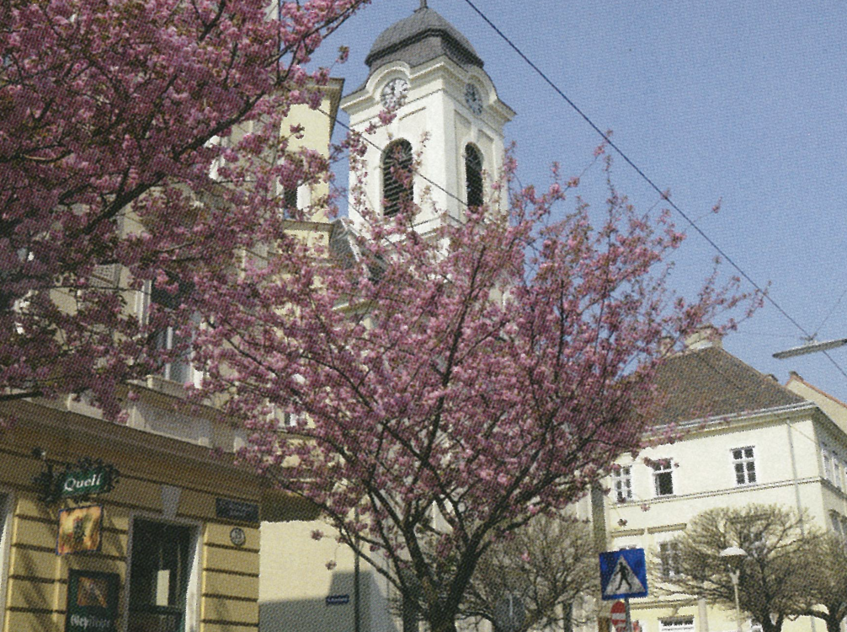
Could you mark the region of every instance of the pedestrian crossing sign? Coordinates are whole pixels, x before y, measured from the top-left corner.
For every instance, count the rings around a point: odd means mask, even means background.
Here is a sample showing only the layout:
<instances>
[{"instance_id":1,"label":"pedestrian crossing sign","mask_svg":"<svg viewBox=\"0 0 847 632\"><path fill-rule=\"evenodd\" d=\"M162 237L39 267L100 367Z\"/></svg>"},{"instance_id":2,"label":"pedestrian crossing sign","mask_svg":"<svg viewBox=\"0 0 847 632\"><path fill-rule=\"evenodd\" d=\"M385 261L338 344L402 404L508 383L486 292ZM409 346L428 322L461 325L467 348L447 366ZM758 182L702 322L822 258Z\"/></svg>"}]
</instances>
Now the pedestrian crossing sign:
<instances>
[{"instance_id":1,"label":"pedestrian crossing sign","mask_svg":"<svg viewBox=\"0 0 847 632\"><path fill-rule=\"evenodd\" d=\"M604 552L599 554L601 581L602 600L608 600L636 597L644 597L648 596L646 573L645 553L643 549L623 549L618 551Z\"/></svg>"}]
</instances>

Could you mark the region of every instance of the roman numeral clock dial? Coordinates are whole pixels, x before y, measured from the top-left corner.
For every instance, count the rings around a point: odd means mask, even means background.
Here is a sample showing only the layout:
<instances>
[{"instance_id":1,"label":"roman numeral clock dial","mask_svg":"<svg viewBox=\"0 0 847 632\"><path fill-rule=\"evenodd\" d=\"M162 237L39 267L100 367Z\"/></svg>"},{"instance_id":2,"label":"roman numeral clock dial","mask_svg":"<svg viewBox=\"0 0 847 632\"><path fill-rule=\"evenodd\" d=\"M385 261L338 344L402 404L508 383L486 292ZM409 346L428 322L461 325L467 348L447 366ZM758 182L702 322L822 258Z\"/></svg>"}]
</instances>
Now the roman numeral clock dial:
<instances>
[{"instance_id":1,"label":"roman numeral clock dial","mask_svg":"<svg viewBox=\"0 0 847 632\"><path fill-rule=\"evenodd\" d=\"M467 84L465 90L465 102L469 109L476 115L481 114L483 109L483 101L479 90L472 84Z\"/></svg>"}]
</instances>

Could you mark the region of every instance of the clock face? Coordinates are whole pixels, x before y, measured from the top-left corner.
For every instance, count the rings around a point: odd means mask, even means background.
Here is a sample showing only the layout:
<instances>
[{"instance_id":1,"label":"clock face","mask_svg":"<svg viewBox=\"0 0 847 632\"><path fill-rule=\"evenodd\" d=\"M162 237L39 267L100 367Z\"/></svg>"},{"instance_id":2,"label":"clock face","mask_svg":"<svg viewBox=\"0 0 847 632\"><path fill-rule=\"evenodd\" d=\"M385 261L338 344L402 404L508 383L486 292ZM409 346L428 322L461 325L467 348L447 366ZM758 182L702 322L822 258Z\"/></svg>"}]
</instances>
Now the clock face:
<instances>
[{"instance_id":1,"label":"clock face","mask_svg":"<svg viewBox=\"0 0 847 632\"><path fill-rule=\"evenodd\" d=\"M402 78L395 78L388 82L383 89L381 93L381 101L384 108L393 109L402 106L407 96L409 88L408 82Z\"/></svg>"},{"instance_id":2,"label":"clock face","mask_svg":"<svg viewBox=\"0 0 847 632\"><path fill-rule=\"evenodd\" d=\"M230 538L232 543L237 546L242 546L246 541L246 535L242 528L234 527L230 532Z\"/></svg>"},{"instance_id":3,"label":"clock face","mask_svg":"<svg viewBox=\"0 0 847 632\"><path fill-rule=\"evenodd\" d=\"M478 89L472 84L467 84L465 90L465 100L468 107L474 114L479 115L483 109L483 103L481 95Z\"/></svg>"}]
</instances>

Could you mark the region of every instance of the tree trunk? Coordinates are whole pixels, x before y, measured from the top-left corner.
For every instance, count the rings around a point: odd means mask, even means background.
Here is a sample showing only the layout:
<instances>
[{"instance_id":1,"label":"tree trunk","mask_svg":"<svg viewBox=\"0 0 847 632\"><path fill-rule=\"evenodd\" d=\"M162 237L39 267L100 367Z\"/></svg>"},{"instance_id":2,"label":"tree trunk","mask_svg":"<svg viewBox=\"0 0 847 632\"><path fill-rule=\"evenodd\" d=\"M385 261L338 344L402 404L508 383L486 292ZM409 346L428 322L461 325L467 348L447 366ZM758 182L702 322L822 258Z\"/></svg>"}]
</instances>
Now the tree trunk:
<instances>
[{"instance_id":1,"label":"tree trunk","mask_svg":"<svg viewBox=\"0 0 847 632\"><path fill-rule=\"evenodd\" d=\"M759 617L763 632L781 632L781 630L784 618L782 615L778 616L776 624L772 622L769 613Z\"/></svg>"},{"instance_id":2,"label":"tree trunk","mask_svg":"<svg viewBox=\"0 0 847 632\"><path fill-rule=\"evenodd\" d=\"M430 612L428 618L429 627L431 632L457 632L456 630L455 613L451 615L442 611L438 611L434 612Z\"/></svg>"},{"instance_id":3,"label":"tree trunk","mask_svg":"<svg viewBox=\"0 0 847 632\"><path fill-rule=\"evenodd\" d=\"M572 619L573 611L573 603L567 603L562 605L563 612L562 619L562 628L563 632L573 632L573 623Z\"/></svg>"}]
</instances>

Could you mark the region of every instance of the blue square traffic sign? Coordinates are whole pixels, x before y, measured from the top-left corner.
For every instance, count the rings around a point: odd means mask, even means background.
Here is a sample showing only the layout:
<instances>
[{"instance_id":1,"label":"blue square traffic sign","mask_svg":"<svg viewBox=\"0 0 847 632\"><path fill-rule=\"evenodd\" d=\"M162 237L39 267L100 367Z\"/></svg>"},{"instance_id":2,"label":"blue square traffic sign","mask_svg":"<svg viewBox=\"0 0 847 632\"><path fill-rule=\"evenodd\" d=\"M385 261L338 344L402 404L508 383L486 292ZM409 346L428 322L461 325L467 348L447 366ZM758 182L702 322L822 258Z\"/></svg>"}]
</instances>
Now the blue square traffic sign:
<instances>
[{"instance_id":1,"label":"blue square traffic sign","mask_svg":"<svg viewBox=\"0 0 847 632\"><path fill-rule=\"evenodd\" d=\"M601 581L601 592L603 600L613 600L634 597L644 597L648 595L647 585L645 555L643 549L623 549L618 551L604 552L599 554Z\"/></svg>"}]
</instances>

